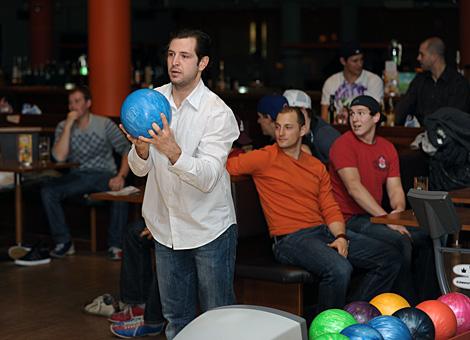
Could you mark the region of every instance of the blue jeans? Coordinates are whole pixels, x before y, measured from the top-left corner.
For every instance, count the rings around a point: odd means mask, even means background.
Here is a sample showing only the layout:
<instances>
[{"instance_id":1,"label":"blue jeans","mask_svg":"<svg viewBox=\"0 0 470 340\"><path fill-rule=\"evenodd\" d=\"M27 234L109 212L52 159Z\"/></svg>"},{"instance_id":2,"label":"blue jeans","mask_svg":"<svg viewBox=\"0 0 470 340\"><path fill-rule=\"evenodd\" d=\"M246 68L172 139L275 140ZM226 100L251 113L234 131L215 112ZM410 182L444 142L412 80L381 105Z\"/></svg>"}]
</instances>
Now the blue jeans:
<instances>
[{"instance_id":1,"label":"blue jeans","mask_svg":"<svg viewBox=\"0 0 470 340\"><path fill-rule=\"evenodd\" d=\"M48 179L43 185L41 189L42 202L49 222L51 233L55 243L65 243L71 241L70 228L66 225L64 210L62 206L62 201L68 197L109 190L108 182L115 174L108 172L85 170L75 170L61 177ZM128 216L128 204L125 202L112 202L111 211L110 226L108 229L108 246L113 246L121 248L122 240L122 233L127 222Z\"/></svg>"},{"instance_id":2,"label":"blue jeans","mask_svg":"<svg viewBox=\"0 0 470 340\"><path fill-rule=\"evenodd\" d=\"M236 303L233 287L234 272L237 238L237 225L232 225L216 239L205 245L197 248L185 250L173 250L155 241L156 267L163 310L163 314L168 323L166 329L166 336L168 340L172 339L191 321L197 316L198 300L201 312L217 307Z\"/></svg>"},{"instance_id":3,"label":"blue jeans","mask_svg":"<svg viewBox=\"0 0 470 340\"><path fill-rule=\"evenodd\" d=\"M141 218L128 226L123 239L123 255L121 264L120 283L120 291L121 299L124 303L131 304L145 304L144 320L147 325L157 325L163 322L163 318L157 278L154 273L152 263L152 252L155 241L139 236L145 227L145 221Z\"/></svg>"},{"instance_id":4,"label":"blue jeans","mask_svg":"<svg viewBox=\"0 0 470 340\"><path fill-rule=\"evenodd\" d=\"M400 269L401 260L397 261L400 256L397 251L383 243L348 230L347 235L350 241L347 259L338 254L336 250L327 245L336 240L325 224L320 226L303 229L285 236L273 245L273 251L276 260L282 263L301 267L319 277L318 311L333 308L343 308L346 302L346 297L353 268L365 269L366 273L362 282L352 294L350 299L368 301L377 294L389 291Z\"/></svg>"},{"instance_id":5,"label":"blue jeans","mask_svg":"<svg viewBox=\"0 0 470 340\"><path fill-rule=\"evenodd\" d=\"M417 305L421 300L435 299L439 294L436 288L438 288L435 270L432 240L427 234L418 228L414 227L407 228L411 235L411 240L409 237L389 228L383 224L375 224L370 221L370 215L355 215L347 223L347 228L358 233L383 242L388 244L393 247L402 254L403 261L401 270L393 287L396 292L401 295L412 305Z\"/></svg>"}]
</instances>

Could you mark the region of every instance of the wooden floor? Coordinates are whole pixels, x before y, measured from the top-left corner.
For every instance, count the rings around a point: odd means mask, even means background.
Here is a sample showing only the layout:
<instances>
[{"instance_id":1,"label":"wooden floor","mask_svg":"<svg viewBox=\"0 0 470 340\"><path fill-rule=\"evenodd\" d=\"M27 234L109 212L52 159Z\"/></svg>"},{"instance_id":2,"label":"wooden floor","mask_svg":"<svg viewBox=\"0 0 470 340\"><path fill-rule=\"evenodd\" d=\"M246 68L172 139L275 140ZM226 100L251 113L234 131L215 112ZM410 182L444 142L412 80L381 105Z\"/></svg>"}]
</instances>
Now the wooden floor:
<instances>
[{"instance_id":1,"label":"wooden floor","mask_svg":"<svg viewBox=\"0 0 470 340\"><path fill-rule=\"evenodd\" d=\"M104 317L92 316L84 313L80 310L86 302L102 294L107 293L117 294L119 290L119 280L120 262L109 261L104 255L81 254L58 260L53 260L50 264L32 267L19 267L8 261L0 261L0 319L1 339L29 339L40 340L63 339L116 339L109 330L109 323ZM165 336L159 336L154 339L164 340Z\"/></svg>"}]
</instances>

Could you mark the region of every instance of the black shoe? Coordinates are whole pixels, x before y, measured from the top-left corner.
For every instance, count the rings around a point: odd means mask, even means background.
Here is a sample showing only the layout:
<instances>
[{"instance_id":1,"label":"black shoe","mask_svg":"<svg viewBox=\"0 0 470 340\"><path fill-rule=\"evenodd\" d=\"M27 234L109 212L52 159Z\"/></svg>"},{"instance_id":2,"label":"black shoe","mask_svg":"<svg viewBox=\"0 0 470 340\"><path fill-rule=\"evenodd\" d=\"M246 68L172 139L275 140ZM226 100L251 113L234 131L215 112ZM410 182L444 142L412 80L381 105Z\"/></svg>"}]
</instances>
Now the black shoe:
<instances>
[{"instance_id":1,"label":"black shoe","mask_svg":"<svg viewBox=\"0 0 470 340\"><path fill-rule=\"evenodd\" d=\"M51 259L47 250L40 247L33 247L26 255L14 261L16 265L25 266L34 266L38 265L47 264L51 262Z\"/></svg>"}]
</instances>

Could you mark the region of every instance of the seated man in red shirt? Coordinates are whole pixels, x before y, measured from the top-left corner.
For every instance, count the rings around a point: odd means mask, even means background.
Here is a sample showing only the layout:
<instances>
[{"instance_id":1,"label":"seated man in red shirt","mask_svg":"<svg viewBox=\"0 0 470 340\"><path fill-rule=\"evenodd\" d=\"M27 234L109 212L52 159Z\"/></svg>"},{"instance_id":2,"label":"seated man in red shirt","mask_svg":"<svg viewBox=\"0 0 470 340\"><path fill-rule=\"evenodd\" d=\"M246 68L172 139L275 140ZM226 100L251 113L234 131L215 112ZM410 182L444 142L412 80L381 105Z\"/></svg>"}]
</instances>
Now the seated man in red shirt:
<instances>
[{"instance_id":1,"label":"seated man in red shirt","mask_svg":"<svg viewBox=\"0 0 470 340\"><path fill-rule=\"evenodd\" d=\"M379 103L373 98L369 96L357 96L351 103L349 114L349 122L352 130L345 133L335 141L330 150L330 174L334 195L347 222L346 225L348 229L386 243L392 246L402 254L404 260L401 271L394 288L412 304L417 304L417 294L413 285L411 267L413 256L413 248L420 248L421 264L417 269L422 271L418 280L431 286L432 281L436 282L433 262L432 245L428 236L416 228L408 229L400 225L392 225L374 224L370 222L370 217L384 215L388 213L381 205L384 184L394 213L405 210L406 204L405 197L401 182L398 155L392 143L381 137L376 135L376 126L382 120ZM421 288L421 299L432 299L437 296L424 296Z\"/></svg>"},{"instance_id":2,"label":"seated man in red shirt","mask_svg":"<svg viewBox=\"0 0 470 340\"><path fill-rule=\"evenodd\" d=\"M369 300L376 295L390 289L400 269L401 263L401 255L391 247L384 243L350 231L346 231L343 217L332 193L329 176L325 167L318 159L301 151L301 139L306 131L304 116L298 108L286 107L277 116L275 126L276 143L267 147L231 158L227 162L227 169L231 175L252 175L256 186L274 245L273 250L276 260L282 263L299 266L318 276L320 280L318 299L319 310L344 307L348 288L353 267L366 269L367 273L363 281L351 297L355 300Z\"/></svg>"}]
</instances>

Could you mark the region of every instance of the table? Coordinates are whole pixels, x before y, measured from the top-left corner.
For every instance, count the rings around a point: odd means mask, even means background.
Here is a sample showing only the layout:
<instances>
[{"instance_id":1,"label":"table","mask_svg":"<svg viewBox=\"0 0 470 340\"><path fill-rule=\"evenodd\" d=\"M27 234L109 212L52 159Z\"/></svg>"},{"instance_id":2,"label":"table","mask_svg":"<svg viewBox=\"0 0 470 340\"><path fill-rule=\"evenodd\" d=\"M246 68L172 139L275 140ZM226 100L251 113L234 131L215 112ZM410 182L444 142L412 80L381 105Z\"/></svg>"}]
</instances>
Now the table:
<instances>
[{"instance_id":1,"label":"table","mask_svg":"<svg viewBox=\"0 0 470 340\"><path fill-rule=\"evenodd\" d=\"M4 160L0 162L0 171L5 172L14 172L15 201L15 236L17 244L21 244L23 235L22 204L22 196L21 175L25 173L49 170L67 169L80 166L78 163L69 163L65 162L61 163L45 162L47 163L36 161L27 166L13 160Z\"/></svg>"},{"instance_id":2,"label":"table","mask_svg":"<svg viewBox=\"0 0 470 340\"><path fill-rule=\"evenodd\" d=\"M139 187L139 192L127 195L115 195L111 194L108 192L102 192L92 193L88 196L91 200L106 201L122 201L131 203L135 203L139 204L143 203L143 199L145 187Z\"/></svg>"},{"instance_id":3,"label":"table","mask_svg":"<svg viewBox=\"0 0 470 340\"><path fill-rule=\"evenodd\" d=\"M98 192L89 194L88 197L90 200L103 201L121 201L130 203L141 204L143 203L144 192L146 187L144 186L138 188L140 191L132 194L124 195L114 195L107 192ZM96 210L96 206L91 206L90 219L90 226L91 248L91 252L96 252L97 248L97 236Z\"/></svg>"},{"instance_id":4,"label":"table","mask_svg":"<svg viewBox=\"0 0 470 340\"><path fill-rule=\"evenodd\" d=\"M456 190L449 192L452 202L457 203L466 204L470 204L470 186L469 188L465 188Z\"/></svg>"},{"instance_id":5,"label":"table","mask_svg":"<svg viewBox=\"0 0 470 340\"><path fill-rule=\"evenodd\" d=\"M383 216L371 217L371 222L379 224L393 224L418 227L419 225L414 214L411 209L402 212L384 215ZM462 225L462 230L466 231L470 231L470 209L462 207L456 207L456 211Z\"/></svg>"}]
</instances>

